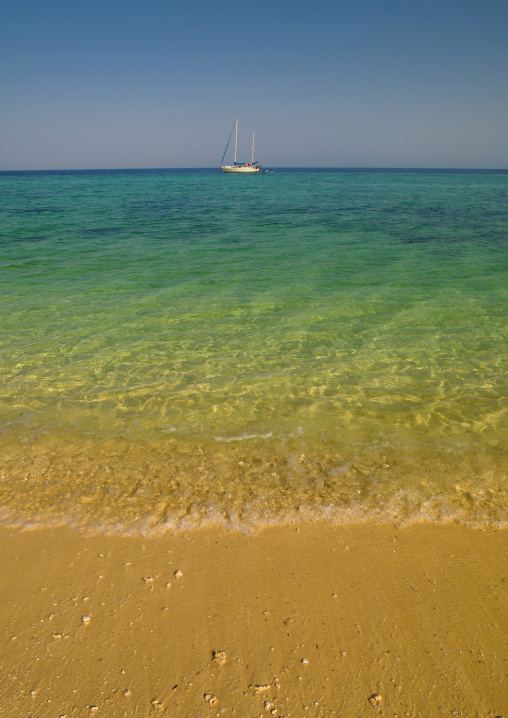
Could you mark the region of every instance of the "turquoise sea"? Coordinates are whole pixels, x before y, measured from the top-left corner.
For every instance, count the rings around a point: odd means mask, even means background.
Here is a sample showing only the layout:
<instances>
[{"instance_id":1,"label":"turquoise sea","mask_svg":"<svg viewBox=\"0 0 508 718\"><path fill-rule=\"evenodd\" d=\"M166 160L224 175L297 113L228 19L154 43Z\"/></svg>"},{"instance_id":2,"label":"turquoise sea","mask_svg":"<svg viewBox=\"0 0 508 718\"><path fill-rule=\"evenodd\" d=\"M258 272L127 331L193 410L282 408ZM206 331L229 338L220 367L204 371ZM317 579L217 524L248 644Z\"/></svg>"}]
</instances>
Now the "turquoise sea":
<instances>
[{"instance_id":1,"label":"turquoise sea","mask_svg":"<svg viewBox=\"0 0 508 718\"><path fill-rule=\"evenodd\" d=\"M249 176L223 175L217 170L158 170L0 173L0 516L5 524L28 526L66 523L79 529L126 533L151 533L216 524L247 531L272 523L325 520L334 523L371 520L404 523L456 521L473 526L508 525L507 395L508 297L508 172L304 170Z\"/></svg>"}]
</instances>

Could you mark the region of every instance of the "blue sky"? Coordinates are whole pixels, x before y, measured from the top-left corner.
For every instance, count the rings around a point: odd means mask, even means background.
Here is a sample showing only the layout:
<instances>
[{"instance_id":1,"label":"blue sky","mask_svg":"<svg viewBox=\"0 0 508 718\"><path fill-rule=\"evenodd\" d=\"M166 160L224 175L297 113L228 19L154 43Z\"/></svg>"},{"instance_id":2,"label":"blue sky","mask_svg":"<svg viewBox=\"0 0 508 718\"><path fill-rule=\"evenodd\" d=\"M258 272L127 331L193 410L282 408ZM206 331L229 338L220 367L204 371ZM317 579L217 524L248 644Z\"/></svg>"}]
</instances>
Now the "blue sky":
<instances>
[{"instance_id":1,"label":"blue sky","mask_svg":"<svg viewBox=\"0 0 508 718\"><path fill-rule=\"evenodd\" d=\"M408 167L508 168L508 2L504 0L381 0L313 1L259 0L252 2L147 0L137 1L16 0L3 9L0 31L1 102L0 115L0 169L132 168L137 167L217 167L235 117L239 116L239 160L250 158L252 131L256 131L256 158L267 166Z\"/></svg>"}]
</instances>

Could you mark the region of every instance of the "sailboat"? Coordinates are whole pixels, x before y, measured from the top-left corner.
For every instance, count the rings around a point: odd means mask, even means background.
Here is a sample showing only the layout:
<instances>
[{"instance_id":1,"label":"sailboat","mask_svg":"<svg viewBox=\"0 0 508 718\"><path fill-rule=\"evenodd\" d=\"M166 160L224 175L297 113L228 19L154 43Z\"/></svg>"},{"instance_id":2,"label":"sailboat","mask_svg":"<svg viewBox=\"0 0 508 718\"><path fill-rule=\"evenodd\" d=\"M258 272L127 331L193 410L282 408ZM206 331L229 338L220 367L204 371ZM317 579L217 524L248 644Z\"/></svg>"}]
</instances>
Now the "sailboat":
<instances>
[{"instance_id":1,"label":"sailboat","mask_svg":"<svg viewBox=\"0 0 508 718\"><path fill-rule=\"evenodd\" d=\"M237 148L238 126L238 117L236 120L227 143L220 165L220 169L225 173L259 173L261 168L257 162L254 162L254 134L253 132L252 155L251 163L237 162ZM234 128L235 132L235 141L234 160L233 165L224 165L222 164L230 142L233 131Z\"/></svg>"}]
</instances>

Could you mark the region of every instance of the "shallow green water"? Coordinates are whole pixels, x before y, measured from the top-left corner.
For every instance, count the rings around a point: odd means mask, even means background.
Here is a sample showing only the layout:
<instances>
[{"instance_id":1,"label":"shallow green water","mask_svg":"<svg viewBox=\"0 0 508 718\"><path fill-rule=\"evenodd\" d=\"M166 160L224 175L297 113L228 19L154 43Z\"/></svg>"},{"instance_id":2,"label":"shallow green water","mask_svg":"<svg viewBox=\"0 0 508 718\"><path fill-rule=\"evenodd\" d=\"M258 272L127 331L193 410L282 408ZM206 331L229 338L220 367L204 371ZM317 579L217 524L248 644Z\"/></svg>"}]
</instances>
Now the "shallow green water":
<instances>
[{"instance_id":1,"label":"shallow green water","mask_svg":"<svg viewBox=\"0 0 508 718\"><path fill-rule=\"evenodd\" d=\"M153 531L215 522L244 529L287 520L457 520L476 525L508 522L506 349L507 345L508 175L280 172L265 176L237 177L209 171L0 175L0 351L2 474L0 497L5 520L24 523L62 521L84 527L123 531Z\"/></svg>"}]
</instances>

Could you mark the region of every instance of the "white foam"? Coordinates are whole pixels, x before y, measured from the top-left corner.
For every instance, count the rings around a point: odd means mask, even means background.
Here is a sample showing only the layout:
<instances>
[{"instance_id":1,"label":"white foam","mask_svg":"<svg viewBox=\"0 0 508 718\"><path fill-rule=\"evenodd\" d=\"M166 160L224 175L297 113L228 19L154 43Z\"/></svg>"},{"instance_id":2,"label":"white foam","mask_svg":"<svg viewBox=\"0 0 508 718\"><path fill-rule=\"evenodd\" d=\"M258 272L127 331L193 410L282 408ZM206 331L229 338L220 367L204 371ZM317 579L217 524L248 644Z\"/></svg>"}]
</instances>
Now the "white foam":
<instances>
[{"instance_id":1,"label":"white foam","mask_svg":"<svg viewBox=\"0 0 508 718\"><path fill-rule=\"evenodd\" d=\"M267 527L323 522L337 526L365 523L389 523L400 528L420 523L441 524L457 523L472 528L494 527L500 529L508 529L508 513L504 511L489 513L477 510L472 512L446 498L422 496L418 491L409 492L400 490L385 503L375 508L359 501L340 506L332 504L326 506L306 505L275 509L268 505L266 499L260 496L240 506L228 506L212 500L196 504L186 509L173 509L163 514L155 512L130 517L110 516L90 516L84 511L73 514L55 511L30 517L20 516L4 507L0 507L0 524L25 530L66 526L85 534L98 533L113 535L156 537L168 533L189 532L206 528L217 528L249 534L256 533Z\"/></svg>"},{"instance_id":2,"label":"white foam","mask_svg":"<svg viewBox=\"0 0 508 718\"><path fill-rule=\"evenodd\" d=\"M229 442L249 440L256 439L269 439L273 437L273 432L269 432L265 434L245 433L239 436L228 437L214 436L213 438L217 441L229 443Z\"/></svg>"}]
</instances>

